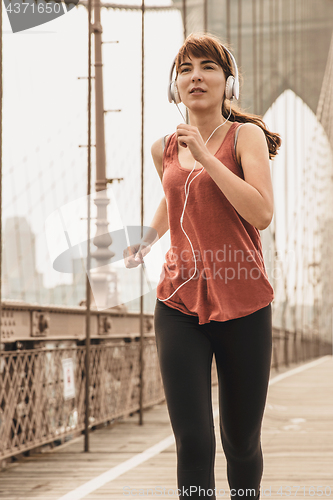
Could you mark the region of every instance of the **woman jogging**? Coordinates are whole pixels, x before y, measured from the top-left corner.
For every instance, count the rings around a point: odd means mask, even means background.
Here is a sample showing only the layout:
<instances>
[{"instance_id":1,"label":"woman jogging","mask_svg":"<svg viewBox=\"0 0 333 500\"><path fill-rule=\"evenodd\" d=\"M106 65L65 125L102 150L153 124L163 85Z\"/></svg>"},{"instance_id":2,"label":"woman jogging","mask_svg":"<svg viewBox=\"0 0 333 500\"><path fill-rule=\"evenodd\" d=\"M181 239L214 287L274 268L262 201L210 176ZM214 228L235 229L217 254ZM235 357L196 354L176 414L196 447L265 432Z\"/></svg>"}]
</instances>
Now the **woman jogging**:
<instances>
[{"instance_id":1,"label":"woman jogging","mask_svg":"<svg viewBox=\"0 0 333 500\"><path fill-rule=\"evenodd\" d=\"M153 243L170 228L171 247L168 251L158 286L154 318L156 343L168 410L176 442L178 491L179 498L216 498L214 470L215 454L215 438L211 394L211 366L214 353L218 374L220 435L227 463L227 477L230 488L230 497L236 499L259 498L263 466L261 443L261 427L267 393L271 361L272 337L271 304L274 294L265 269L259 230L265 229L271 222L274 204L269 162L276 154L281 142L279 135L269 132L260 117L242 112L231 105L234 97L238 98L238 72L236 62L229 50L214 36L192 34L187 38L177 54L170 78L169 100L178 105L182 101L188 111L189 122L178 125L175 133L155 142L152 147L153 160L161 179L165 195L141 244L130 246L132 255L126 258L126 267L134 267L140 264Z\"/></svg>"}]
</instances>

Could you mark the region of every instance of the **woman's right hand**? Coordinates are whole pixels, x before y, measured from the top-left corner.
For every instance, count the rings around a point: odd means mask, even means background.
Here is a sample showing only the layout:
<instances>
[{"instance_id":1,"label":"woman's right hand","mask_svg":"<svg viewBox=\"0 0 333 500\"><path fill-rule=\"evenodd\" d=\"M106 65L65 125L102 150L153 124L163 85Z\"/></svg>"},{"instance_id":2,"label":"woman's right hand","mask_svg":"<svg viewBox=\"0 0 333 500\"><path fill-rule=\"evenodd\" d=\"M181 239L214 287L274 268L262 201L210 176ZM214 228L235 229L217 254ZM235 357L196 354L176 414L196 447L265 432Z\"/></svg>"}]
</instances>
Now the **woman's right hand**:
<instances>
[{"instance_id":1,"label":"woman's right hand","mask_svg":"<svg viewBox=\"0 0 333 500\"><path fill-rule=\"evenodd\" d=\"M132 268L136 267L144 262L143 257L149 253L151 249L151 245L147 242L143 241L136 244L132 245L124 250L123 255L125 263L125 268Z\"/></svg>"}]
</instances>

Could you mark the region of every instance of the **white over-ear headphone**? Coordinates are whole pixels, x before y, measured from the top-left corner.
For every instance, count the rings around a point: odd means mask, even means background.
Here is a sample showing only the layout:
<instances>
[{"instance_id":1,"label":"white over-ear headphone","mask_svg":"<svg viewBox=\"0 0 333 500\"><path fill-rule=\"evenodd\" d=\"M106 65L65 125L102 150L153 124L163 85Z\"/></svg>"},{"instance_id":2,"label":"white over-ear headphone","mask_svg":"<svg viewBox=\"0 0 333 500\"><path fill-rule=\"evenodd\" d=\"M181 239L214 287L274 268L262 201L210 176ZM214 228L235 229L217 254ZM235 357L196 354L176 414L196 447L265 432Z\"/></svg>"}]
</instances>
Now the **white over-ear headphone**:
<instances>
[{"instance_id":1,"label":"white over-ear headphone","mask_svg":"<svg viewBox=\"0 0 333 500\"><path fill-rule=\"evenodd\" d=\"M230 75L226 81L225 92L225 96L228 100L232 100L235 97L238 101L239 95L239 85L238 70L235 58L227 48L223 45L221 45L225 51L229 54L233 64L235 76ZM175 59L172 66L170 73L168 92L168 98L170 103L174 102L177 106L181 101L177 86L175 78L173 81L173 74L176 64L176 59Z\"/></svg>"}]
</instances>

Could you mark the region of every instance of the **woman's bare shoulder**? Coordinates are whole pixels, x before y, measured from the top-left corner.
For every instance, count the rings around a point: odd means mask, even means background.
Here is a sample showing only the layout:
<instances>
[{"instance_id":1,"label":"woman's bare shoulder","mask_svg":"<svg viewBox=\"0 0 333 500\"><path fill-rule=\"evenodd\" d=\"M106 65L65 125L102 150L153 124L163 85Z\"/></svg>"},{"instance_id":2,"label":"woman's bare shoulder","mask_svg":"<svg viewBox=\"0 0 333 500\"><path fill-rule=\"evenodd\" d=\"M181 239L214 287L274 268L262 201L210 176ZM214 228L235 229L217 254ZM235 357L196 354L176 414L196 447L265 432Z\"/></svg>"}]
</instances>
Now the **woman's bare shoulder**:
<instances>
[{"instance_id":1,"label":"woman's bare shoulder","mask_svg":"<svg viewBox=\"0 0 333 500\"><path fill-rule=\"evenodd\" d=\"M170 136L170 133L168 136L162 137L154 142L151 147L151 152L155 167L162 182L163 172L163 155L164 145Z\"/></svg>"},{"instance_id":2,"label":"woman's bare shoulder","mask_svg":"<svg viewBox=\"0 0 333 500\"><path fill-rule=\"evenodd\" d=\"M244 137L248 138L261 136L265 135L262 129L259 125L250 122L240 123L241 127L240 125L239 135L242 134L243 139Z\"/></svg>"}]
</instances>

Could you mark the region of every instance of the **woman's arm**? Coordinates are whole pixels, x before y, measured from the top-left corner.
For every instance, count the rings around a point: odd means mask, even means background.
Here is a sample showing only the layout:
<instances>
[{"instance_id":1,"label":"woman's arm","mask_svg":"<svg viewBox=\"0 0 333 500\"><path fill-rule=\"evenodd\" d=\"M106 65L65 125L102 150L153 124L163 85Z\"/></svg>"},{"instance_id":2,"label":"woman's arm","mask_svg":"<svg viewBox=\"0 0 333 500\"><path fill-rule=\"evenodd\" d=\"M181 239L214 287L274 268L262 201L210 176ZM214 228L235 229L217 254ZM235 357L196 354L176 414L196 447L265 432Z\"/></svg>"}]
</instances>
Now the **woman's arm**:
<instances>
[{"instance_id":1,"label":"woman's arm","mask_svg":"<svg viewBox=\"0 0 333 500\"><path fill-rule=\"evenodd\" d=\"M150 250L151 246L157 242L165 233L169 229L168 220L168 216L166 199L164 195L157 209L149 228L139 243L133 245L124 250L124 254L125 266L128 268L132 268L144 263L143 258ZM153 144L151 150L155 166L162 182L163 173L162 162L163 153L162 140L160 139Z\"/></svg>"},{"instance_id":2,"label":"woman's arm","mask_svg":"<svg viewBox=\"0 0 333 500\"><path fill-rule=\"evenodd\" d=\"M153 244L166 233L169 228L168 222L168 218L167 205L165 195L161 201L158 207L151 223L150 228L144 236L142 240ZM163 171L162 164L163 156L162 139L159 139L152 145L151 150L153 161L158 174L162 182L163 175Z\"/></svg>"},{"instance_id":3,"label":"woman's arm","mask_svg":"<svg viewBox=\"0 0 333 500\"><path fill-rule=\"evenodd\" d=\"M169 229L168 220L167 206L165 196L164 196L161 201L156 211L152 221L149 228L145 234L142 240L143 241L147 242L152 245L158 241L167 231Z\"/></svg>"}]
</instances>

